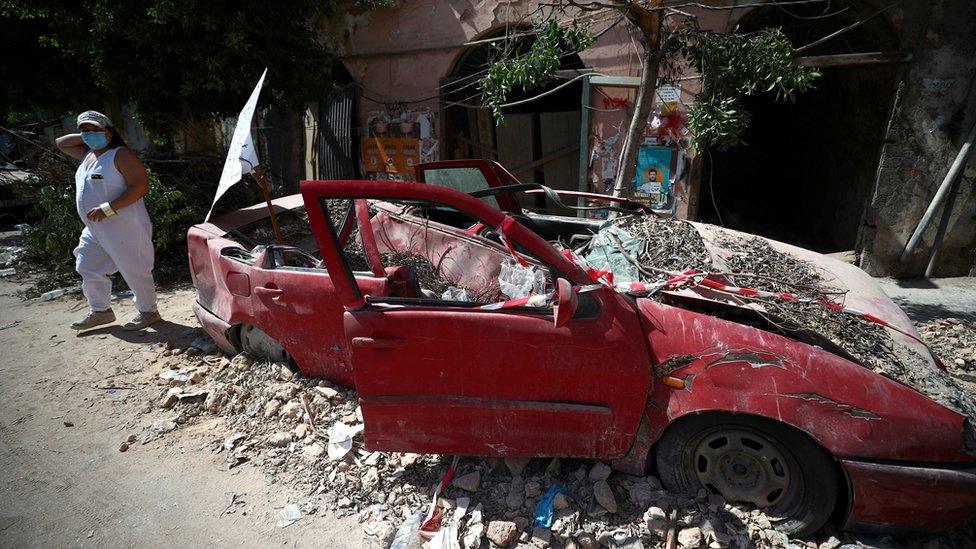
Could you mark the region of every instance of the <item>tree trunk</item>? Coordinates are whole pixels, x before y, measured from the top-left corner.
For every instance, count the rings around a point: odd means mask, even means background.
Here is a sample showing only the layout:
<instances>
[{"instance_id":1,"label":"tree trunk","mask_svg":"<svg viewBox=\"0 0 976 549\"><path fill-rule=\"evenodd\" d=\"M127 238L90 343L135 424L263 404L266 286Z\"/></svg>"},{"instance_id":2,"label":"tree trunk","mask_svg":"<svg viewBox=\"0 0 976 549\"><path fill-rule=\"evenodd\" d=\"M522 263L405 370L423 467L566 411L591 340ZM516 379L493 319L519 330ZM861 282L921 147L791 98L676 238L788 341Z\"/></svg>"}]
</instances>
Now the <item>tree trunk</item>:
<instances>
[{"instance_id":1,"label":"tree trunk","mask_svg":"<svg viewBox=\"0 0 976 549\"><path fill-rule=\"evenodd\" d=\"M646 14L638 26L642 30L645 53L640 82L634 106L634 112L621 147L617 173L614 183L613 196L623 197L629 194L628 188L632 185L635 176L637 156L642 134L653 107L661 56L661 42L660 42L662 18L657 10Z\"/></svg>"}]
</instances>

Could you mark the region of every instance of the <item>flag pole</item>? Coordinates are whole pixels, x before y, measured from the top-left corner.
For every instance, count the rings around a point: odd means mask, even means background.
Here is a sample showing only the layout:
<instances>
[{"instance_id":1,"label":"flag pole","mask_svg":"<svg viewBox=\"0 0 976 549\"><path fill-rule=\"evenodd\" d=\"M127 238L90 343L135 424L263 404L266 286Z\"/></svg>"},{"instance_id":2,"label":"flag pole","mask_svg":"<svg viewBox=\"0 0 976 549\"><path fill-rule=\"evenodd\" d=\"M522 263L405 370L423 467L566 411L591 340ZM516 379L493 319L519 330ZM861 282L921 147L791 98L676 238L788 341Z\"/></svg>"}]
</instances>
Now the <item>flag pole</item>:
<instances>
[{"instance_id":1,"label":"flag pole","mask_svg":"<svg viewBox=\"0 0 976 549\"><path fill-rule=\"evenodd\" d=\"M253 174L255 178L262 190L270 215L271 222L275 240L278 245L284 245L283 240L275 211L272 204L270 190L270 186L264 175L260 165L253 167Z\"/></svg>"}]
</instances>

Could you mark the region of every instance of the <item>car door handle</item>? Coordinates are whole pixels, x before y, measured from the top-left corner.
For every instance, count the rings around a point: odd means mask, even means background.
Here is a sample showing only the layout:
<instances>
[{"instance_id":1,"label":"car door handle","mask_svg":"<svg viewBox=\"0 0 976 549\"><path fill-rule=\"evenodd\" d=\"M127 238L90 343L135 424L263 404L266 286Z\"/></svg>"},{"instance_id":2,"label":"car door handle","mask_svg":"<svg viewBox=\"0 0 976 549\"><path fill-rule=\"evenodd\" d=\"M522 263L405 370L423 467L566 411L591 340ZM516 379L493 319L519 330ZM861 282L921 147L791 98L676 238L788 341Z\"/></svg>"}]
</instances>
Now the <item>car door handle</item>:
<instances>
[{"instance_id":1,"label":"car door handle","mask_svg":"<svg viewBox=\"0 0 976 549\"><path fill-rule=\"evenodd\" d=\"M402 347L405 343L403 339L393 338L353 337L352 342L353 347L358 348L386 350Z\"/></svg>"},{"instance_id":2,"label":"car door handle","mask_svg":"<svg viewBox=\"0 0 976 549\"><path fill-rule=\"evenodd\" d=\"M253 288L256 295L263 297L268 297L275 298L279 297L284 294L283 290L276 288L271 288L260 286Z\"/></svg>"}]
</instances>

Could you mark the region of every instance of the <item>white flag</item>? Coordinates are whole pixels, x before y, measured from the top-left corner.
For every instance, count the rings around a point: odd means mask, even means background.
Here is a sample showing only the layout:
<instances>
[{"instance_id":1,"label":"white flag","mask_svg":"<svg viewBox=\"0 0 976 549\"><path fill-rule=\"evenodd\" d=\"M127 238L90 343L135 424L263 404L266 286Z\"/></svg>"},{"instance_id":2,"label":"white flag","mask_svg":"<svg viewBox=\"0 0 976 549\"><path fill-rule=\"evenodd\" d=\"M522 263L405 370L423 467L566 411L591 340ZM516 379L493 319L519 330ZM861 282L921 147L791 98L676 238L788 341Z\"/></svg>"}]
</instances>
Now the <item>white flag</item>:
<instances>
[{"instance_id":1,"label":"white flag","mask_svg":"<svg viewBox=\"0 0 976 549\"><path fill-rule=\"evenodd\" d=\"M257 157L250 132L251 123L256 106L267 70L266 68L239 115L214 199L210 210L205 220L209 221L216 203L228 189L239 181L244 173L250 173L258 163Z\"/></svg>"}]
</instances>

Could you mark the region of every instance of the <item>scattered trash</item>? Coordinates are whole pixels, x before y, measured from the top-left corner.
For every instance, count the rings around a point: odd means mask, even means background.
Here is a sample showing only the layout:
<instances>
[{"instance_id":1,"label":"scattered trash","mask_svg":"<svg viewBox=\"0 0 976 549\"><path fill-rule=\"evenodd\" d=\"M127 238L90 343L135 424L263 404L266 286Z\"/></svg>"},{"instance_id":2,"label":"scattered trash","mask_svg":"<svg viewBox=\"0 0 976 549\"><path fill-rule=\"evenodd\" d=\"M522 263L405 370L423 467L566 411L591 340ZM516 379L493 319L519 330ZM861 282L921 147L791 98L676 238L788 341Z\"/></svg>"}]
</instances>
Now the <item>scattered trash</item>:
<instances>
[{"instance_id":1,"label":"scattered trash","mask_svg":"<svg viewBox=\"0 0 976 549\"><path fill-rule=\"evenodd\" d=\"M559 494L564 494L568 491L562 484L555 482L549 488L537 504L534 517L533 524L547 528L551 527L553 520L553 509L555 497Z\"/></svg>"},{"instance_id":2,"label":"scattered trash","mask_svg":"<svg viewBox=\"0 0 976 549\"><path fill-rule=\"evenodd\" d=\"M57 298L61 297L67 294L70 290L70 288L59 288L61 289L52 290L41 294L42 301L50 301Z\"/></svg>"},{"instance_id":3,"label":"scattered trash","mask_svg":"<svg viewBox=\"0 0 976 549\"><path fill-rule=\"evenodd\" d=\"M421 523L423 519L423 514L420 510L416 510L407 517L400 525L397 530L393 541L389 549L407 549L419 540L419 531Z\"/></svg>"},{"instance_id":4,"label":"scattered trash","mask_svg":"<svg viewBox=\"0 0 976 549\"><path fill-rule=\"evenodd\" d=\"M345 456L353 448L353 440L356 435L363 430L363 425L351 426L347 425L341 422L338 422L329 429L328 456L331 461L337 460Z\"/></svg>"},{"instance_id":5,"label":"scattered trash","mask_svg":"<svg viewBox=\"0 0 976 549\"><path fill-rule=\"evenodd\" d=\"M294 504L287 504L282 509L279 516L280 516L279 520L277 524L280 528L285 528L293 524L302 518L302 514L298 505Z\"/></svg>"},{"instance_id":6,"label":"scattered trash","mask_svg":"<svg viewBox=\"0 0 976 549\"><path fill-rule=\"evenodd\" d=\"M470 498L462 497L455 502L457 506L447 526L437 532L437 533L426 546L429 549L462 549L459 542L460 532L460 524L466 514L470 502Z\"/></svg>"},{"instance_id":7,"label":"scattered trash","mask_svg":"<svg viewBox=\"0 0 976 549\"><path fill-rule=\"evenodd\" d=\"M467 289L450 286L441 294L441 299L449 301L469 302L474 301L469 294Z\"/></svg>"},{"instance_id":8,"label":"scattered trash","mask_svg":"<svg viewBox=\"0 0 976 549\"><path fill-rule=\"evenodd\" d=\"M545 278L541 269L532 265L523 267L513 259L507 259L502 262L498 278L500 289L503 294L511 299L526 297L533 293L542 294L545 290Z\"/></svg>"},{"instance_id":9,"label":"scattered trash","mask_svg":"<svg viewBox=\"0 0 976 549\"><path fill-rule=\"evenodd\" d=\"M13 226L14 229L18 231L23 235L25 235L31 230L31 226L29 224L23 223L22 224L18 224Z\"/></svg>"},{"instance_id":10,"label":"scattered trash","mask_svg":"<svg viewBox=\"0 0 976 549\"><path fill-rule=\"evenodd\" d=\"M5 268L10 267L20 261L24 257L26 250L22 247L0 246L0 267Z\"/></svg>"},{"instance_id":11,"label":"scattered trash","mask_svg":"<svg viewBox=\"0 0 976 549\"><path fill-rule=\"evenodd\" d=\"M5 269L0 269L0 277L7 277L16 274L16 269L12 268L7 268Z\"/></svg>"}]
</instances>

